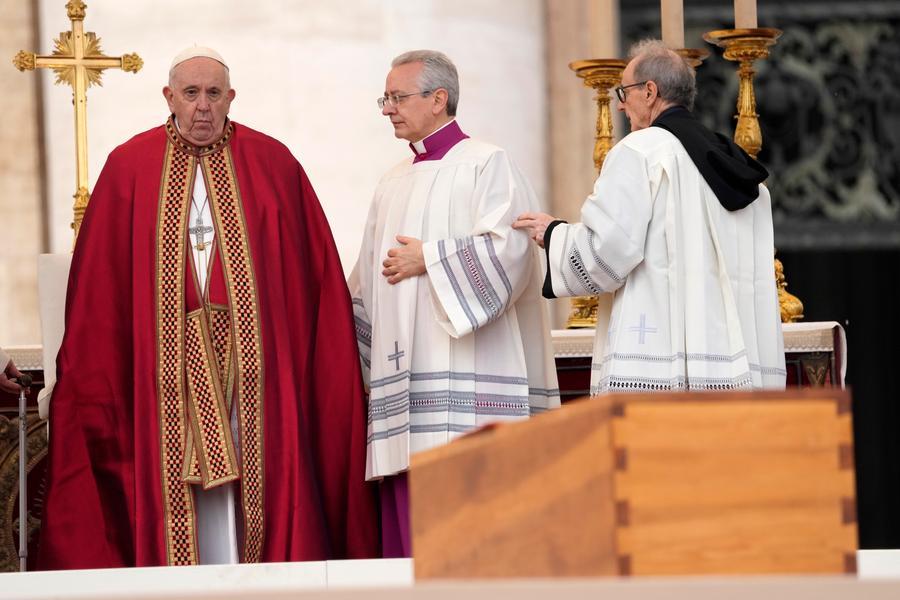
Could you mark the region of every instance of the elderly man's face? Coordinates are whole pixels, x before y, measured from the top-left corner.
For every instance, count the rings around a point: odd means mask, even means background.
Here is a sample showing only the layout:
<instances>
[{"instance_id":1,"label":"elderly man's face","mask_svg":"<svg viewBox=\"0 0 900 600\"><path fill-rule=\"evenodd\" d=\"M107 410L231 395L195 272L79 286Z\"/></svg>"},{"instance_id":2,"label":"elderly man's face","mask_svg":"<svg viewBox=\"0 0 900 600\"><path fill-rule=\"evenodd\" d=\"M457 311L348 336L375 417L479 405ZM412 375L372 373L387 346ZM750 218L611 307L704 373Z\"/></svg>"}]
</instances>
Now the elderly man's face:
<instances>
[{"instance_id":1,"label":"elderly man's face","mask_svg":"<svg viewBox=\"0 0 900 600\"><path fill-rule=\"evenodd\" d=\"M216 60L204 57L196 57L183 62L176 67L169 85L162 89L170 110L175 115L181 135L190 143L201 146L215 142L222 134L231 103L235 96L235 91L230 88L228 75L224 66Z\"/></svg>"},{"instance_id":2,"label":"elderly man's face","mask_svg":"<svg viewBox=\"0 0 900 600\"><path fill-rule=\"evenodd\" d=\"M400 99L396 107L386 101L381 113L390 119L396 137L412 142L421 140L437 129L440 115L444 109L435 102L434 93L422 94L434 90L421 90L417 79L423 67L422 63L417 62L400 65L391 69L386 79L385 96L407 96Z\"/></svg>"},{"instance_id":3,"label":"elderly man's face","mask_svg":"<svg viewBox=\"0 0 900 600\"><path fill-rule=\"evenodd\" d=\"M624 70L622 78L622 86L625 90L625 101L619 103L618 110L625 112L630 124L631 130L636 131L650 126L652 121L651 117L653 105L656 99L654 94L650 94L655 97L649 97L647 85L632 85L638 83L634 77L635 61L631 61Z\"/></svg>"}]
</instances>

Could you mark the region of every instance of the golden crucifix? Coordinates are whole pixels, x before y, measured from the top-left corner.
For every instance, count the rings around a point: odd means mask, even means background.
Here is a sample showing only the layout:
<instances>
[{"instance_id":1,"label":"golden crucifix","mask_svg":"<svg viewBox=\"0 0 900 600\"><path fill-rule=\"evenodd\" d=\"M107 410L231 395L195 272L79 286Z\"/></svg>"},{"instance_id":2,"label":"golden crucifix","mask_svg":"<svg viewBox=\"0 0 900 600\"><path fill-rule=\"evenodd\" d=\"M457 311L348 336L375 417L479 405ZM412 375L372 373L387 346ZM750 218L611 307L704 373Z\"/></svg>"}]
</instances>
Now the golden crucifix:
<instances>
[{"instance_id":1,"label":"golden crucifix","mask_svg":"<svg viewBox=\"0 0 900 600\"><path fill-rule=\"evenodd\" d=\"M73 87L73 101L75 112L76 170L76 186L73 227L76 241L84 213L90 197L88 184L86 91L91 84L102 85L101 79L102 71L109 68L120 68L127 72L137 72L143 67L143 60L136 54L127 54L120 57L109 57L102 54L99 38L92 32L84 32L83 23L87 6L82 0L70 0L66 5L68 17L71 22L71 31L61 32L59 38L54 41L55 48L51 56L43 56L23 51L18 52L12 62L20 71L49 68L55 72L57 84L67 84Z\"/></svg>"}]
</instances>

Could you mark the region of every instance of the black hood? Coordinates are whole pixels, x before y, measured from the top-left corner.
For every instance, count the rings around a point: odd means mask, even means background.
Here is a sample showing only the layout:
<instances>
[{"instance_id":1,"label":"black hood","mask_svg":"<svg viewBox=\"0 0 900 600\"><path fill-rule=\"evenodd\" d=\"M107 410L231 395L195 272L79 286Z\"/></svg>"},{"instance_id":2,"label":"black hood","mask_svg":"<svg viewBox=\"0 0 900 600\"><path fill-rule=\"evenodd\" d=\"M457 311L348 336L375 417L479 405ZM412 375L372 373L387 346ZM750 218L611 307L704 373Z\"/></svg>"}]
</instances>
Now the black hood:
<instances>
[{"instance_id":1,"label":"black hood","mask_svg":"<svg viewBox=\"0 0 900 600\"><path fill-rule=\"evenodd\" d=\"M761 164L751 157L730 138L710 130L695 119L691 112L680 105L666 110L650 125L665 129L677 137L723 207L730 211L742 210L758 197L758 185L768 178L768 172Z\"/></svg>"}]
</instances>

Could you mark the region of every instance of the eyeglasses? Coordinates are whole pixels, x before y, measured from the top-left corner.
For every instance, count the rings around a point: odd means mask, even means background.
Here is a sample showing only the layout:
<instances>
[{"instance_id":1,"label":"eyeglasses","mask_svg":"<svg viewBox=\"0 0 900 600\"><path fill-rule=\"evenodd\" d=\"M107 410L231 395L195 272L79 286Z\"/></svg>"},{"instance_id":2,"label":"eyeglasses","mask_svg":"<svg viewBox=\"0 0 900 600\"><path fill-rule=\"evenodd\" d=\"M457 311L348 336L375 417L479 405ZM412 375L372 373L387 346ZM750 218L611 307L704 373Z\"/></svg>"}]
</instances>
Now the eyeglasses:
<instances>
[{"instance_id":1,"label":"eyeglasses","mask_svg":"<svg viewBox=\"0 0 900 600\"><path fill-rule=\"evenodd\" d=\"M427 91L416 92L405 94L396 94L386 95L377 99L377 104L379 109L383 109L386 103L395 108L401 103L401 101L405 98L412 96L419 95L426 96L435 90L425 90Z\"/></svg>"},{"instance_id":2,"label":"eyeglasses","mask_svg":"<svg viewBox=\"0 0 900 600\"><path fill-rule=\"evenodd\" d=\"M644 81L636 83L625 86L618 86L614 89L617 97L620 102L624 103L626 100L626 94L625 90L632 87L641 86L645 85L649 81Z\"/></svg>"}]
</instances>

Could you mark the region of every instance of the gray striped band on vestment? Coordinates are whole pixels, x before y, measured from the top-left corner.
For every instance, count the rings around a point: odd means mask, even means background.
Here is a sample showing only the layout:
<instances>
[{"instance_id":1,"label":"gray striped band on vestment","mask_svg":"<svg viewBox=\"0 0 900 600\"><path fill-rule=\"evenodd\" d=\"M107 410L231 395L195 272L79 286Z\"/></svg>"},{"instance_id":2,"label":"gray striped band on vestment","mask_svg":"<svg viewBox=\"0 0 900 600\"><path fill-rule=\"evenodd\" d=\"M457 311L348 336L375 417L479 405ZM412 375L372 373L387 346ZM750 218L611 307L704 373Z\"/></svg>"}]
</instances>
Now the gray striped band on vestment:
<instances>
[{"instance_id":1,"label":"gray striped band on vestment","mask_svg":"<svg viewBox=\"0 0 900 600\"><path fill-rule=\"evenodd\" d=\"M625 281L625 278L619 275L601 258L594 245L595 234L592 230L588 228L588 244L592 257L597 265L614 281L617 283L621 283Z\"/></svg>"},{"instance_id":2,"label":"gray striped band on vestment","mask_svg":"<svg viewBox=\"0 0 900 600\"><path fill-rule=\"evenodd\" d=\"M585 266L577 246L573 245L568 258L569 267L571 271L576 277L584 288L586 290L592 294L597 295L604 292L603 288L594 282L590 276Z\"/></svg>"},{"instance_id":3,"label":"gray striped band on vestment","mask_svg":"<svg viewBox=\"0 0 900 600\"><path fill-rule=\"evenodd\" d=\"M476 392L449 390L439 390L433 391L411 392L410 397L412 404L423 401L448 398L456 403L463 402L474 404L489 402L494 403L513 405L527 404L528 395L496 394L488 394Z\"/></svg>"},{"instance_id":4,"label":"gray striped band on vestment","mask_svg":"<svg viewBox=\"0 0 900 600\"><path fill-rule=\"evenodd\" d=\"M381 397L370 397L369 406L373 408L379 408L394 402L408 398L410 390L404 389L399 392Z\"/></svg>"},{"instance_id":5,"label":"gray striped band on vestment","mask_svg":"<svg viewBox=\"0 0 900 600\"><path fill-rule=\"evenodd\" d=\"M484 238L490 260L501 279L507 291L508 298L512 296L512 287L510 282L496 253L493 242L492 237L490 233L480 234Z\"/></svg>"},{"instance_id":6,"label":"gray striped band on vestment","mask_svg":"<svg viewBox=\"0 0 900 600\"><path fill-rule=\"evenodd\" d=\"M401 381L409 377L409 370L405 370L393 375L377 380L370 382L370 392L376 388Z\"/></svg>"},{"instance_id":7,"label":"gray striped band on vestment","mask_svg":"<svg viewBox=\"0 0 900 600\"><path fill-rule=\"evenodd\" d=\"M536 396L545 396L547 397L558 396L560 392L558 388L551 389L539 388L529 388L529 395Z\"/></svg>"},{"instance_id":8,"label":"gray striped band on vestment","mask_svg":"<svg viewBox=\"0 0 900 600\"><path fill-rule=\"evenodd\" d=\"M456 241L460 263L469 284L487 317L488 322L495 320L500 314L503 303L490 281L486 273L475 248L474 238L467 236Z\"/></svg>"},{"instance_id":9,"label":"gray striped band on vestment","mask_svg":"<svg viewBox=\"0 0 900 600\"><path fill-rule=\"evenodd\" d=\"M411 434L444 433L442 432L465 433L472 430L477 426L473 425L450 423L452 424L432 424L414 425L410 427Z\"/></svg>"},{"instance_id":10,"label":"gray striped band on vestment","mask_svg":"<svg viewBox=\"0 0 900 600\"><path fill-rule=\"evenodd\" d=\"M397 435L404 433L410 429L409 423L405 423L401 425L384 431L370 433L367 437L367 444L379 440L384 440Z\"/></svg>"},{"instance_id":11,"label":"gray striped band on vestment","mask_svg":"<svg viewBox=\"0 0 900 600\"><path fill-rule=\"evenodd\" d=\"M635 353L610 353L604 356L600 363L593 363L597 366L601 366L612 360L654 362L672 362L676 360L683 360L726 363L731 362L746 356L747 350L742 350L733 355L727 355L696 353L688 353L678 352L673 355L658 355Z\"/></svg>"},{"instance_id":12,"label":"gray striped band on vestment","mask_svg":"<svg viewBox=\"0 0 900 600\"><path fill-rule=\"evenodd\" d=\"M377 414L371 411L368 414L367 423L372 424L377 421L382 421L400 415L407 415L410 411L410 407L408 399L404 399L395 405L390 406L380 410Z\"/></svg>"},{"instance_id":13,"label":"gray striped band on vestment","mask_svg":"<svg viewBox=\"0 0 900 600\"><path fill-rule=\"evenodd\" d=\"M598 371L604 369L611 360L631 361L657 363L673 362L677 360L699 361L726 364L747 356L745 349L732 356L697 353L677 353L673 355L652 355L629 353L612 353L605 356L600 363L592 363L592 370ZM781 375L786 375L786 371L779 367L762 366L755 363L748 363L750 369L764 374Z\"/></svg>"},{"instance_id":14,"label":"gray striped band on vestment","mask_svg":"<svg viewBox=\"0 0 900 600\"><path fill-rule=\"evenodd\" d=\"M462 414L492 416L528 416L530 413L530 407L526 404L513 408L492 407L478 407L470 405L455 406L444 403L442 404L432 404L421 406L414 405L410 407L410 414L442 413L447 412L457 414Z\"/></svg>"},{"instance_id":15,"label":"gray striped band on vestment","mask_svg":"<svg viewBox=\"0 0 900 600\"><path fill-rule=\"evenodd\" d=\"M355 328L359 342L371 348L371 325L367 323L358 316L354 315Z\"/></svg>"},{"instance_id":16,"label":"gray striped band on vestment","mask_svg":"<svg viewBox=\"0 0 900 600\"><path fill-rule=\"evenodd\" d=\"M413 372L410 376L410 381L422 381L444 379L473 381L478 382L507 384L514 385L528 385L527 378L485 374L480 373L466 372L439 371L437 372Z\"/></svg>"},{"instance_id":17,"label":"gray striped band on vestment","mask_svg":"<svg viewBox=\"0 0 900 600\"><path fill-rule=\"evenodd\" d=\"M445 244L445 240L438 240L439 258L446 275L463 310L473 329L477 329L478 323L461 290L459 283L456 278L448 261Z\"/></svg>"},{"instance_id":18,"label":"gray striped band on vestment","mask_svg":"<svg viewBox=\"0 0 900 600\"><path fill-rule=\"evenodd\" d=\"M475 295L489 322L499 311L499 305L493 302L492 294L488 293L485 287L485 283L482 278L475 263L474 257L470 247L466 245L464 240L456 240L457 250L456 254L461 265L462 270L471 289L475 292Z\"/></svg>"}]
</instances>

